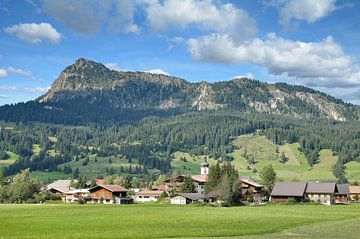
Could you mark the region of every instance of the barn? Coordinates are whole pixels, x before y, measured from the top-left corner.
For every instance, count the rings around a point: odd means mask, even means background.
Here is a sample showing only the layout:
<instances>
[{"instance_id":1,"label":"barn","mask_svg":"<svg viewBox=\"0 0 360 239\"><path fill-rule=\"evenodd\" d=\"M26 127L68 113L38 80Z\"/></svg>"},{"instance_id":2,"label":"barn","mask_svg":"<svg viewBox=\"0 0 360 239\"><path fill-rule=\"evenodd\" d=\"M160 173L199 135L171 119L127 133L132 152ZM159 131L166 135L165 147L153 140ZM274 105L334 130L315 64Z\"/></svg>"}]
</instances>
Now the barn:
<instances>
[{"instance_id":1,"label":"barn","mask_svg":"<svg viewBox=\"0 0 360 239\"><path fill-rule=\"evenodd\" d=\"M206 197L202 194L198 193L177 193L171 197L171 204L175 204L182 205L188 204L196 202L200 202L203 203L205 198Z\"/></svg>"}]
</instances>

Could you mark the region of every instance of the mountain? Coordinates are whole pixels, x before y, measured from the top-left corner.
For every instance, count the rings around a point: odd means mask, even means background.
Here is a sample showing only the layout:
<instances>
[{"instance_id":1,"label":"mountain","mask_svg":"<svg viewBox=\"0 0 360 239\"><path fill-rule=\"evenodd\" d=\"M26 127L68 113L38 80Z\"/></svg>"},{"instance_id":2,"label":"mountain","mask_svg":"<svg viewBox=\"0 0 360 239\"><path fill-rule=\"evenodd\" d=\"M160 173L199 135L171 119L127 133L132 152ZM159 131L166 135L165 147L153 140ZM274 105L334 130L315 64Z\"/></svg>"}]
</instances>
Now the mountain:
<instances>
[{"instance_id":1,"label":"mountain","mask_svg":"<svg viewBox=\"0 0 360 239\"><path fill-rule=\"evenodd\" d=\"M352 105L315 90L301 86L294 86L283 83L269 84L245 78L238 78L228 81L211 83L207 82L192 83L180 78L164 75L141 72L122 72L111 70L99 63L81 58L73 64L65 68L46 94L33 101L0 107L0 119L12 121L34 121L77 124L96 122L105 122L137 120L150 115L168 115L194 111L225 111L254 112L293 116L299 118L319 117L338 121L357 120L360 115L360 107Z\"/></svg>"}]
</instances>

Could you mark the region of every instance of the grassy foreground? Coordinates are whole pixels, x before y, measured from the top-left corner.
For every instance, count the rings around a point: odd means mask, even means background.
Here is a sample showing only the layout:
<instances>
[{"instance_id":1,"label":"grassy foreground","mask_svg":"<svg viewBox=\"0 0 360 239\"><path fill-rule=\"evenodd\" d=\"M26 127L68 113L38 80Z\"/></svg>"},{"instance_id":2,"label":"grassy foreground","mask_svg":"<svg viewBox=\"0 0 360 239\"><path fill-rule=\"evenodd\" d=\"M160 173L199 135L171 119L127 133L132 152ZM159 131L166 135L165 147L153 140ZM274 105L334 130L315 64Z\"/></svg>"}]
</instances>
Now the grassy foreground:
<instances>
[{"instance_id":1,"label":"grassy foreground","mask_svg":"<svg viewBox=\"0 0 360 239\"><path fill-rule=\"evenodd\" d=\"M0 238L141 238L171 238L182 237L186 238L207 237L230 237L253 236L257 238L279 236L287 235L282 233L286 231L294 234L298 230L308 233L315 239L322 230L326 231L344 220L351 222L346 224L349 229L346 233L353 231L355 237L360 219L360 205L345 205L333 206L311 205L272 205L252 207L241 207L223 208L191 206L154 205L14 205L0 205ZM338 234L338 238L344 238L344 232L340 230L332 230ZM327 228L326 223L331 223ZM351 238L350 234L345 238Z\"/></svg>"}]
</instances>

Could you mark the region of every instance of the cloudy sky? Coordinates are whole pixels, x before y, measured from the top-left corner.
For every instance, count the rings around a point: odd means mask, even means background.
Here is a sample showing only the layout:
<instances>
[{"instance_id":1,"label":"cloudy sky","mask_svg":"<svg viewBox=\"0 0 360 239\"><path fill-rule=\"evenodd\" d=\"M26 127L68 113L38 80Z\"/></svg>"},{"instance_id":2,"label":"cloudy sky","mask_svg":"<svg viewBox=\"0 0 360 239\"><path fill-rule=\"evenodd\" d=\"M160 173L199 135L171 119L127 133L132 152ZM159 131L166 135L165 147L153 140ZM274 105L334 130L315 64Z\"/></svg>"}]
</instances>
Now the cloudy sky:
<instances>
[{"instance_id":1,"label":"cloudy sky","mask_svg":"<svg viewBox=\"0 0 360 239\"><path fill-rule=\"evenodd\" d=\"M282 82L305 85L328 93L349 102L360 104L360 1L339 0L197 0L51 0L0 0L0 105L34 99L45 92L63 69L80 57L86 58L103 63L110 68L118 70L145 71L168 74L186 79L192 82L203 81L211 82L229 80L235 77L244 76L267 82Z\"/></svg>"}]
</instances>

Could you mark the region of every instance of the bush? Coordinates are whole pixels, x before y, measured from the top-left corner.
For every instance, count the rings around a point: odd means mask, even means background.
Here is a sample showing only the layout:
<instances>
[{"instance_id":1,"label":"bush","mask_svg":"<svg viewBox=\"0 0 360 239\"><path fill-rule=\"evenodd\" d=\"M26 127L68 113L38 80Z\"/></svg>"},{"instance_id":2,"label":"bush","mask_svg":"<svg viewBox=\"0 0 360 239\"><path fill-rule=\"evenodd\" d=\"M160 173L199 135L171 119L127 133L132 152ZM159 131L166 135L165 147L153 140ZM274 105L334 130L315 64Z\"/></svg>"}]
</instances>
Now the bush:
<instances>
[{"instance_id":1,"label":"bush","mask_svg":"<svg viewBox=\"0 0 360 239\"><path fill-rule=\"evenodd\" d=\"M77 204L83 205L81 204L85 204L85 200L81 197L80 197L77 202L79 203Z\"/></svg>"},{"instance_id":2,"label":"bush","mask_svg":"<svg viewBox=\"0 0 360 239\"><path fill-rule=\"evenodd\" d=\"M286 204L291 205L298 204L298 201L294 198L289 198L287 202L286 203Z\"/></svg>"},{"instance_id":3,"label":"bush","mask_svg":"<svg viewBox=\"0 0 360 239\"><path fill-rule=\"evenodd\" d=\"M3 151L5 150L0 150L0 160L6 160L10 158L10 156L6 153L8 152Z\"/></svg>"}]
</instances>

